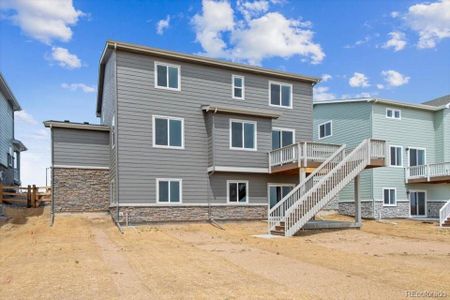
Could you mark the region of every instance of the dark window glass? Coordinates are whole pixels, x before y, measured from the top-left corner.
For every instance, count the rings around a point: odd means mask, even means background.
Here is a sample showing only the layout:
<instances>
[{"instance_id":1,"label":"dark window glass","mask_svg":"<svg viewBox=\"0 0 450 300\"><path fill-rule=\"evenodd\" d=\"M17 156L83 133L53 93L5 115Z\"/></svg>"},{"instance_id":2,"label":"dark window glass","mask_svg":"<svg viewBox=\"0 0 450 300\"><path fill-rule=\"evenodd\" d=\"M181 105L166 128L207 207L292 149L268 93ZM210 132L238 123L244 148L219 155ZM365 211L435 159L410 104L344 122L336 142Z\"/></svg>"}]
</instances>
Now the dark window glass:
<instances>
[{"instance_id":1,"label":"dark window glass","mask_svg":"<svg viewBox=\"0 0 450 300\"><path fill-rule=\"evenodd\" d=\"M167 181L159 181L159 201L162 202L168 202L169 200L169 186L168 188L169 182Z\"/></svg>"},{"instance_id":2,"label":"dark window glass","mask_svg":"<svg viewBox=\"0 0 450 300\"><path fill-rule=\"evenodd\" d=\"M170 146L176 146L181 147L182 145L182 124L181 120L170 120Z\"/></svg>"},{"instance_id":3,"label":"dark window glass","mask_svg":"<svg viewBox=\"0 0 450 300\"><path fill-rule=\"evenodd\" d=\"M280 105L280 85L276 84L271 84L270 89L271 87L271 104L274 105Z\"/></svg>"},{"instance_id":4,"label":"dark window glass","mask_svg":"<svg viewBox=\"0 0 450 300\"><path fill-rule=\"evenodd\" d=\"M390 204L389 199L389 189L385 189L384 192L384 204Z\"/></svg>"},{"instance_id":5,"label":"dark window glass","mask_svg":"<svg viewBox=\"0 0 450 300\"><path fill-rule=\"evenodd\" d=\"M242 98L242 89L240 88L234 88L234 97L238 98Z\"/></svg>"},{"instance_id":6,"label":"dark window glass","mask_svg":"<svg viewBox=\"0 0 450 300\"><path fill-rule=\"evenodd\" d=\"M392 117L393 113L393 111L391 110L387 110L387 117Z\"/></svg>"},{"instance_id":7,"label":"dark window glass","mask_svg":"<svg viewBox=\"0 0 450 300\"><path fill-rule=\"evenodd\" d=\"M400 111L394 111L394 114L395 118L399 119L400 117Z\"/></svg>"},{"instance_id":8,"label":"dark window glass","mask_svg":"<svg viewBox=\"0 0 450 300\"><path fill-rule=\"evenodd\" d=\"M229 186L229 201L232 202L237 202L237 193L238 195L237 187L237 183L230 183Z\"/></svg>"},{"instance_id":9,"label":"dark window glass","mask_svg":"<svg viewBox=\"0 0 450 300\"><path fill-rule=\"evenodd\" d=\"M416 166L418 165L417 156L417 150L415 149L410 149L410 166Z\"/></svg>"},{"instance_id":10,"label":"dark window glass","mask_svg":"<svg viewBox=\"0 0 450 300\"><path fill-rule=\"evenodd\" d=\"M235 87L242 87L242 79L237 77L234 78L234 83Z\"/></svg>"},{"instance_id":11,"label":"dark window glass","mask_svg":"<svg viewBox=\"0 0 450 300\"><path fill-rule=\"evenodd\" d=\"M281 147L281 135L280 131L276 130L272 131L272 149L277 149Z\"/></svg>"},{"instance_id":12,"label":"dark window glass","mask_svg":"<svg viewBox=\"0 0 450 300\"><path fill-rule=\"evenodd\" d=\"M178 68L174 67L168 67L169 73L169 87L172 88L178 89Z\"/></svg>"},{"instance_id":13,"label":"dark window glass","mask_svg":"<svg viewBox=\"0 0 450 300\"><path fill-rule=\"evenodd\" d=\"M390 192L390 197L389 201L390 199L390 204L395 204L395 191L396 190L392 189L388 191Z\"/></svg>"},{"instance_id":14,"label":"dark window glass","mask_svg":"<svg viewBox=\"0 0 450 300\"><path fill-rule=\"evenodd\" d=\"M180 183L177 181L171 181L170 184L170 202L180 202Z\"/></svg>"},{"instance_id":15,"label":"dark window glass","mask_svg":"<svg viewBox=\"0 0 450 300\"><path fill-rule=\"evenodd\" d=\"M157 65L157 85L161 87L167 87L167 67L165 66Z\"/></svg>"},{"instance_id":16,"label":"dark window glass","mask_svg":"<svg viewBox=\"0 0 450 300\"><path fill-rule=\"evenodd\" d=\"M251 149L256 148L254 147L255 143L254 138L255 125L250 123L244 123L244 148Z\"/></svg>"},{"instance_id":17,"label":"dark window glass","mask_svg":"<svg viewBox=\"0 0 450 300\"><path fill-rule=\"evenodd\" d=\"M293 144L293 132L289 131L282 131L282 147Z\"/></svg>"},{"instance_id":18,"label":"dark window glass","mask_svg":"<svg viewBox=\"0 0 450 300\"><path fill-rule=\"evenodd\" d=\"M158 145L168 145L168 121L165 119L157 119L159 118L155 119L155 144Z\"/></svg>"},{"instance_id":19,"label":"dark window glass","mask_svg":"<svg viewBox=\"0 0 450 300\"><path fill-rule=\"evenodd\" d=\"M425 193L423 192L419 192L417 193L418 205L418 215L425 215Z\"/></svg>"},{"instance_id":20,"label":"dark window glass","mask_svg":"<svg viewBox=\"0 0 450 300\"><path fill-rule=\"evenodd\" d=\"M291 105L291 87L289 86L282 86L281 95L281 105L286 107L290 107Z\"/></svg>"},{"instance_id":21,"label":"dark window glass","mask_svg":"<svg viewBox=\"0 0 450 300\"><path fill-rule=\"evenodd\" d=\"M232 147L242 148L243 144L242 135L242 123L234 122L233 121L231 125L232 127Z\"/></svg>"},{"instance_id":22,"label":"dark window glass","mask_svg":"<svg viewBox=\"0 0 450 300\"><path fill-rule=\"evenodd\" d=\"M246 197L247 193L246 188L246 183L240 183L238 184L239 190L239 202L246 202Z\"/></svg>"}]
</instances>

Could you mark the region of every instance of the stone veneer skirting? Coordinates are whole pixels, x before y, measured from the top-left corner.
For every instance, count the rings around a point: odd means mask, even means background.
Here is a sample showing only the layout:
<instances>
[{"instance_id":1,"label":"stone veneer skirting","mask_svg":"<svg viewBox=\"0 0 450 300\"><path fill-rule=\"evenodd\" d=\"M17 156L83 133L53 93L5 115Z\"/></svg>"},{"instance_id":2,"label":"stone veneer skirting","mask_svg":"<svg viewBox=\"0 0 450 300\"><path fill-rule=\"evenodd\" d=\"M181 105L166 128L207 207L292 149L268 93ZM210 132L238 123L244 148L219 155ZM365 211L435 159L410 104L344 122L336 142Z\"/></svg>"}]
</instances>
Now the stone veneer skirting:
<instances>
[{"instance_id":1,"label":"stone veneer skirting","mask_svg":"<svg viewBox=\"0 0 450 300\"><path fill-rule=\"evenodd\" d=\"M109 205L109 169L93 169L71 168L54 168L54 190L55 212L81 212L108 211Z\"/></svg>"},{"instance_id":2,"label":"stone veneer skirting","mask_svg":"<svg viewBox=\"0 0 450 300\"><path fill-rule=\"evenodd\" d=\"M439 218L439 211L446 202L442 201L427 201L427 213L428 213L427 217L432 218Z\"/></svg>"},{"instance_id":3,"label":"stone veneer skirting","mask_svg":"<svg viewBox=\"0 0 450 300\"><path fill-rule=\"evenodd\" d=\"M120 206L119 211L120 216L119 221L123 224L126 220L127 215L128 217L128 223L133 224L155 222L202 221L208 220L208 212L209 208L206 206L150 206L146 207L138 206ZM254 205L241 205L237 206L227 205L211 206L211 215L214 220L260 220L267 219L267 205L256 206ZM115 217L117 212L117 207L111 207L110 210L111 214Z\"/></svg>"},{"instance_id":4,"label":"stone veneer skirting","mask_svg":"<svg viewBox=\"0 0 450 300\"><path fill-rule=\"evenodd\" d=\"M383 206L383 203L379 201L371 202L373 201L362 201L361 204L361 212L362 218L409 218L409 202L398 202L396 206ZM355 212L355 202L339 202L339 213L345 215L354 216ZM374 213L373 206L375 204L375 215Z\"/></svg>"}]
</instances>

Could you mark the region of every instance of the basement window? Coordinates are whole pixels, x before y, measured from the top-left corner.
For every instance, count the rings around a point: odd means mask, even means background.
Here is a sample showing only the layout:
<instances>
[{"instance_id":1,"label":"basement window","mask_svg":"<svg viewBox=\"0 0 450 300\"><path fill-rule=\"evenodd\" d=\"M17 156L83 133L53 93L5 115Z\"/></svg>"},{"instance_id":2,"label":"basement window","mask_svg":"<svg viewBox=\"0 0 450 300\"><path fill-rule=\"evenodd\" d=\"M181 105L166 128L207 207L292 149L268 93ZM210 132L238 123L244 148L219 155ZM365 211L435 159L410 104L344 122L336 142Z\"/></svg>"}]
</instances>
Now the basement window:
<instances>
[{"instance_id":1,"label":"basement window","mask_svg":"<svg viewBox=\"0 0 450 300\"><path fill-rule=\"evenodd\" d=\"M163 179L159 178L156 179L157 187L157 203L182 203L182 179Z\"/></svg>"},{"instance_id":2,"label":"basement window","mask_svg":"<svg viewBox=\"0 0 450 300\"><path fill-rule=\"evenodd\" d=\"M383 202L384 206L396 206L396 189L394 188L384 188L383 191Z\"/></svg>"},{"instance_id":3,"label":"basement window","mask_svg":"<svg viewBox=\"0 0 450 300\"><path fill-rule=\"evenodd\" d=\"M243 181L239 180L235 181L234 180L230 180L228 181L227 182L227 197L228 203L247 203L248 201L248 181Z\"/></svg>"}]
</instances>

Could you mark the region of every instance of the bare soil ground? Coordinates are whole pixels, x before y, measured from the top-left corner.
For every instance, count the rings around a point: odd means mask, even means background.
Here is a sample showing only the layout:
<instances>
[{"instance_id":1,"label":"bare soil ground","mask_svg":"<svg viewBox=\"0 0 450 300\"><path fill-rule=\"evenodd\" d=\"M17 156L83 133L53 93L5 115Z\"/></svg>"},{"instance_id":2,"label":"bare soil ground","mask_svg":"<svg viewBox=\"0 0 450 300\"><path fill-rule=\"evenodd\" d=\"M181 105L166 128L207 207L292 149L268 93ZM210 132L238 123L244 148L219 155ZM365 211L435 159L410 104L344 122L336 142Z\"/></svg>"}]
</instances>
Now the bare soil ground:
<instances>
[{"instance_id":1,"label":"bare soil ground","mask_svg":"<svg viewBox=\"0 0 450 300\"><path fill-rule=\"evenodd\" d=\"M236 298L253 299L277 298L282 299L393 299L406 298L406 291L427 291L450 295L450 229L440 229L435 225L409 220L391 220L387 222L365 221L362 230L320 231L306 231L293 238L278 238L266 239L253 236L266 233L266 222L222 223L223 230L208 224L193 223L189 224L151 225L127 228L121 235L107 214L81 214L57 215L54 227L49 227L49 216L45 215L0 222L0 299L182 299L232 299ZM332 219L346 219L334 215L325 217Z\"/></svg>"}]
</instances>

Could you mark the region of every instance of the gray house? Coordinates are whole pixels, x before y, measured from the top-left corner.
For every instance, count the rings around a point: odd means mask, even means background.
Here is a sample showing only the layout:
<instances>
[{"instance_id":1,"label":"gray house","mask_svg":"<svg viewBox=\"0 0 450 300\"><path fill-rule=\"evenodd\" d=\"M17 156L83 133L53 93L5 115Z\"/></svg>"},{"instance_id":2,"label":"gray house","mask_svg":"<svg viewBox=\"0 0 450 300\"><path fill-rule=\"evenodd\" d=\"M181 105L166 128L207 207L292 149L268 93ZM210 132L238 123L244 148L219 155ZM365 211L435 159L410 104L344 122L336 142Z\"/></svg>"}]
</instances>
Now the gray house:
<instances>
[{"instance_id":1,"label":"gray house","mask_svg":"<svg viewBox=\"0 0 450 300\"><path fill-rule=\"evenodd\" d=\"M0 183L7 185L21 185L20 174L20 153L27 150L23 143L14 137L14 112L22 110L19 104L5 80L2 74L0 72Z\"/></svg>"},{"instance_id":2,"label":"gray house","mask_svg":"<svg viewBox=\"0 0 450 300\"><path fill-rule=\"evenodd\" d=\"M185 221L215 219L266 219L275 210L272 229L282 227L289 208L306 192L312 187L300 188L299 181L312 183L303 179L326 161L329 172L333 157L344 158L341 145L329 145L311 142L313 137L312 100L312 88L319 79L305 76L124 43L108 41L101 57L98 86L97 115L101 120L99 125L67 122L47 121L44 125L52 129L52 141L55 211L100 209L108 209L121 221L127 220L134 223L152 221ZM353 178L372 161L364 156L355 166L362 167L349 175ZM325 174L316 170L317 176ZM362 148L371 142L366 141Z\"/></svg>"}]
</instances>

